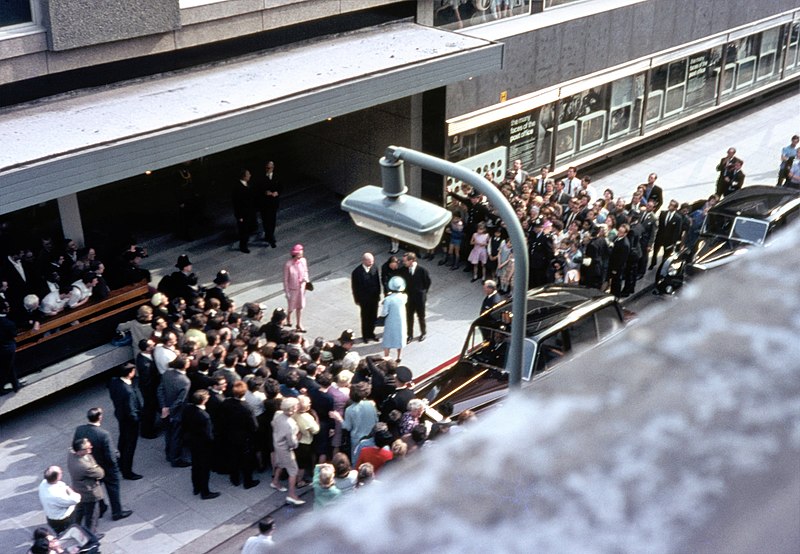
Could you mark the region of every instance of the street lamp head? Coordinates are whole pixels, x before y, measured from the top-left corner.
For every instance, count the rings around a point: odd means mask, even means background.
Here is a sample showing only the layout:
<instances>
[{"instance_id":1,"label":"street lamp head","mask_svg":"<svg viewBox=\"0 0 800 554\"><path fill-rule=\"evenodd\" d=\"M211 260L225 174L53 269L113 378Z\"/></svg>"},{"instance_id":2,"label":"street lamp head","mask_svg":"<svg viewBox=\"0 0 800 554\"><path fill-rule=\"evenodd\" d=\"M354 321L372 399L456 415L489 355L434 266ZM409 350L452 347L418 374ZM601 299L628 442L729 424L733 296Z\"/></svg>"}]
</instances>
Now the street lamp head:
<instances>
[{"instance_id":1,"label":"street lamp head","mask_svg":"<svg viewBox=\"0 0 800 554\"><path fill-rule=\"evenodd\" d=\"M447 210L423 200L403 194L396 197L386 196L381 188L374 186L365 186L348 195L341 203L342 210L349 212L354 223L358 226L425 249L432 249L438 245L446 226L451 218L451 213Z\"/></svg>"},{"instance_id":2,"label":"street lamp head","mask_svg":"<svg viewBox=\"0 0 800 554\"><path fill-rule=\"evenodd\" d=\"M451 213L445 209L418 198L407 195L407 188L405 184L402 160L391 160L384 157L380 161L383 188L372 186L365 186L348 195L341 203L342 209L348 212L356 225L390 237L394 239L428 249L436 247L441 239L445 227L451 219Z\"/></svg>"}]
</instances>

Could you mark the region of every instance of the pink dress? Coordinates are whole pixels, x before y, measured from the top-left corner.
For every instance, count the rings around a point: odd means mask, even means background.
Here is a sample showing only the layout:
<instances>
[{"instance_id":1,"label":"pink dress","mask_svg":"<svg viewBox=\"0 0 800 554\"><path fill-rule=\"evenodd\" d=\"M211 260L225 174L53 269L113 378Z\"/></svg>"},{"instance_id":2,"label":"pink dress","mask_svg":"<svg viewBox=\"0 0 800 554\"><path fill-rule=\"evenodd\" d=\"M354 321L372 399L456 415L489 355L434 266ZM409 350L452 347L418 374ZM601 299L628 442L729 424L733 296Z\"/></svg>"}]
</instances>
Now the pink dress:
<instances>
[{"instance_id":1,"label":"pink dress","mask_svg":"<svg viewBox=\"0 0 800 554\"><path fill-rule=\"evenodd\" d=\"M284 270L284 291L287 298L287 306L289 311L305 308L305 283L308 282L308 272L306 259L302 257L300 258L292 258L285 263Z\"/></svg>"},{"instance_id":2,"label":"pink dress","mask_svg":"<svg viewBox=\"0 0 800 554\"><path fill-rule=\"evenodd\" d=\"M487 248L490 238L489 233L479 233L477 232L473 235L475 243L468 257L468 261L473 264L485 264L488 260L488 252Z\"/></svg>"}]
</instances>

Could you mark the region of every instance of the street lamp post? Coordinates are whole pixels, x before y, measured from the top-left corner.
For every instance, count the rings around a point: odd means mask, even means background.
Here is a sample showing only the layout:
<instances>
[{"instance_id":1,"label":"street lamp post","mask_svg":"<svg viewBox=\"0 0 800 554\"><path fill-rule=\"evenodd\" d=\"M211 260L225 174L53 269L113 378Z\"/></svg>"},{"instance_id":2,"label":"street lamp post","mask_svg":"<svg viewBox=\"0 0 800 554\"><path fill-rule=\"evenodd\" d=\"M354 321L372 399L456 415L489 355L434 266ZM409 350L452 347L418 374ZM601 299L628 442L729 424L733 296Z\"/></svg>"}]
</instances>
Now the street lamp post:
<instances>
[{"instance_id":1,"label":"street lamp post","mask_svg":"<svg viewBox=\"0 0 800 554\"><path fill-rule=\"evenodd\" d=\"M382 191L376 187L364 187L354 192L342 201L342 208L350 213L356 224L390 236L399 237L426 248L435 247L451 215L442 208L404 194L406 190L403 179L403 162L407 161L422 168L444 176L451 176L468 184L485 196L496 209L506 225L514 253L515 261L514 283L512 301L511 343L509 347L508 366L510 388L519 388L521 381L527 307L528 265L528 252L523 229L508 201L494 185L477 173L457 164L404 147L389 146L381 161L383 187Z\"/></svg>"}]
</instances>

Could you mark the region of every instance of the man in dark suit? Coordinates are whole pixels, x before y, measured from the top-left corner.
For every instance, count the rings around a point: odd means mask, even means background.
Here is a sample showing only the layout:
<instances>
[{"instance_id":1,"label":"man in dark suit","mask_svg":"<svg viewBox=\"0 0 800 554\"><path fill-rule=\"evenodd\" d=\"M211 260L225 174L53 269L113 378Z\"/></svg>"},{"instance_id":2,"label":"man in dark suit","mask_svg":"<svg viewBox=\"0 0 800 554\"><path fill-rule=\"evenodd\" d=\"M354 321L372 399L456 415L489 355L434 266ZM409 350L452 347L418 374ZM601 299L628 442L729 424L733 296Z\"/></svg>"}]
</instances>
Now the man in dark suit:
<instances>
[{"instance_id":1,"label":"man in dark suit","mask_svg":"<svg viewBox=\"0 0 800 554\"><path fill-rule=\"evenodd\" d=\"M732 147L727 150L726 156L722 158L716 168L719 173L716 185L716 194L721 197L723 196L726 189L727 188L724 179L728 171L733 169L734 164L738 161L742 161L736 156L736 149Z\"/></svg>"},{"instance_id":2,"label":"man in dark suit","mask_svg":"<svg viewBox=\"0 0 800 554\"><path fill-rule=\"evenodd\" d=\"M381 279L374 262L374 256L368 252L362 255L361 264L353 270L351 277L351 285L353 297L360 310L362 338L365 343L371 340L377 341L375 334L375 321L377 317L381 291Z\"/></svg>"},{"instance_id":3,"label":"man in dark suit","mask_svg":"<svg viewBox=\"0 0 800 554\"><path fill-rule=\"evenodd\" d=\"M419 321L420 329L419 341L424 341L426 338L426 327L425 312L427 296L428 291L431 285L430 277L428 271L417 263L417 257L415 253L411 252L406 252L403 257L404 269L402 276L406 282L406 286L407 302L406 306L407 322L407 342L411 342L413 338L414 316L416 314Z\"/></svg>"},{"instance_id":4,"label":"man in dark suit","mask_svg":"<svg viewBox=\"0 0 800 554\"><path fill-rule=\"evenodd\" d=\"M25 384L17 378L14 362L16 347L16 340L17 328L15 323L9 316L10 306L5 300L0 299L0 395L5 394L5 385L9 382L12 386L12 390L16 393Z\"/></svg>"},{"instance_id":5,"label":"man in dark suit","mask_svg":"<svg viewBox=\"0 0 800 554\"><path fill-rule=\"evenodd\" d=\"M208 289L205 295L206 302L215 297L220 303L220 308L224 313L232 309L233 304L229 297L224 293L225 289L229 286L231 279L229 272L224 269L218 272L214 280L215 286Z\"/></svg>"},{"instance_id":6,"label":"man in dark suit","mask_svg":"<svg viewBox=\"0 0 800 554\"><path fill-rule=\"evenodd\" d=\"M121 367L119 375L111 380L109 384L110 395L115 409L115 416L119 425L119 434L118 447L120 455L120 470L124 479L135 480L141 479L141 475L136 474L132 469L133 459L138 441L141 416L143 405L143 398L141 392L133 382L136 375L136 366L130 362Z\"/></svg>"},{"instance_id":7,"label":"man in dark suit","mask_svg":"<svg viewBox=\"0 0 800 554\"><path fill-rule=\"evenodd\" d=\"M668 257L673 253L676 243L680 241L682 234L683 217L677 212L678 206L678 202L674 199L670 201L667 211L660 214L651 261L649 269L653 269L656 264L659 251L663 248L664 252L662 259Z\"/></svg>"},{"instance_id":8,"label":"man in dark suit","mask_svg":"<svg viewBox=\"0 0 800 554\"><path fill-rule=\"evenodd\" d=\"M584 258L584 263L589 263L581 269L581 275L580 284L591 288L602 289L607 277L608 259L610 255L610 250L606 238L605 224L592 231L592 238L586 246Z\"/></svg>"},{"instance_id":9,"label":"man in dark suit","mask_svg":"<svg viewBox=\"0 0 800 554\"><path fill-rule=\"evenodd\" d=\"M102 428L103 412L102 408L96 407L90 409L87 413L88 423L77 427L73 437L73 442L79 439L88 439L93 447L93 455L97 463L105 471L102 480L105 486L112 511L112 518L116 521L130 516L134 512L122 509L120 495L120 472L117 461L119 453L112 447L112 440L109 432ZM101 518L107 509L106 503L102 499L100 503L99 516Z\"/></svg>"},{"instance_id":10,"label":"man in dark suit","mask_svg":"<svg viewBox=\"0 0 800 554\"><path fill-rule=\"evenodd\" d=\"M242 253L250 253L248 246L250 235L256 228L256 218L255 195L250 184L251 174L248 169L241 169L239 176L239 181L234 186L232 193L232 200L239 238L239 248Z\"/></svg>"},{"instance_id":11,"label":"man in dark suit","mask_svg":"<svg viewBox=\"0 0 800 554\"><path fill-rule=\"evenodd\" d=\"M721 180L721 184L722 190L717 193L722 197L731 194L744 186L745 178L745 173L742 171L743 161L738 159L733 164L733 166L726 169Z\"/></svg>"},{"instance_id":12,"label":"man in dark suit","mask_svg":"<svg viewBox=\"0 0 800 554\"><path fill-rule=\"evenodd\" d=\"M658 211L663 203L663 191L661 187L656 184L657 174L651 172L648 176L647 183L644 184L645 188L642 198L644 203L648 202L650 200L655 200L655 210Z\"/></svg>"},{"instance_id":13,"label":"man in dark suit","mask_svg":"<svg viewBox=\"0 0 800 554\"><path fill-rule=\"evenodd\" d=\"M495 281L491 280L485 280L483 284L483 290L486 296L484 298L481 304L480 313L482 314L487 311L492 309L496 305L503 301L503 299L497 291L497 285Z\"/></svg>"},{"instance_id":14,"label":"man in dark suit","mask_svg":"<svg viewBox=\"0 0 800 554\"><path fill-rule=\"evenodd\" d=\"M209 491L209 480L214 444L214 438L211 419L206 410L206 405L210 396L208 390L200 389L193 393L191 403L186 406L183 419L182 428L186 445L190 450L192 458L192 466L191 473L194 495L201 495L202 500L217 498L221 493Z\"/></svg>"},{"instance_id":15,"label":"man in dark suit","mask_svg":"<svg viewBox=\"0 0 800 554\"><path fill-rule=\"evenodd\" d=\"M222 415L224 432L223 440L230 467L230 481L235 487L243 483L245 489L254 488L261 481L253 479L253 472L255 464L255 452L254 448L257 423L252 410L244 399L248 386L242 381L237 381L233 386L233 396L225 400L222 406Z\"/></svg>"},{"instance_id":16,"label":"man in dark suit","mask_svg":"<svg viewBox=\"0 0 800 554\"><path fill-rule=\"evenodd\" d=\"M628 224L622 224L617 229L618 233L611 250L611 254L609 260L609 277L611 294L618 298L621 298L622 283L630 255L630 243L627 237L629 230Z\"/></svg>"},{"instance_id":17,"label":"man in dark suit","mask_svg":"<svg viewBox=\"0 0 800 554\"><path fill-rule=\"evenodd\" d=\"M159 406L157 392L161 377L153 360L153 351L156 343L151 339L142 339L139 344L140 351L135 360L137 376L137 385L142 395L143 403L140 419L140 433L143 438L152 439L158 437L157 420Z\"/></svg>"},{"instance_id":18,"label":"man in dark suit","mask_svg":"<svg viewBox=\"0 0 800 554\"><path fill-rule=\"evenodd\" d=\"M185 254L179 256L175 266L178 269L168 277L166 290L161 290L161 283L159 283L159 291L167 294L170 300L177 298L183 298L189 305L199 294L197 287L197 277L193 272L193 265L188 256Z\"/></svg>"},{"instance_id":19,"label":"man in dark suit","mask_svg":"<svg viewBox=\"0 0 800 554\"><path fill-rule=\"evenodd\" d=\"M276 248L275 230L277 213L279 206L279 201L280 197L283 192L283 186L281 180L274 174L274 162L268 161L265 165L265 169L264 174L259 176L256 180L254 187L259 211L260 211L264 233L264 240L269 243L272 248Z\"/></svg>"},{"instance_id":20,"label":"man in dark suit","mask_svg":"<svg viewBox=\"0 0 800 554\"><path fill-rule=\"evenodd\" d=\"M536 287L544 285L547 281L547 271L554 257L554 251L552 237L543 231L543 221L541 217L533 221L530 239L530 252L529 287Z\"/></svg>"},{"instance_id":21,"label":"man in dark suit","mask_svg":"<svg viewBox=\"0 0 800 554\"><path fill-rule=\"evenodd\" d=\"M169 364L171 368L164 373L158 391L158 395L162 419L165 423L165 448L167 460L175 467L188 467L190 464L184 451L180 428L185 403L191 383L186 374L186 370L190 363L190 359L181 353Z\"/></svg>"}]
</instances>

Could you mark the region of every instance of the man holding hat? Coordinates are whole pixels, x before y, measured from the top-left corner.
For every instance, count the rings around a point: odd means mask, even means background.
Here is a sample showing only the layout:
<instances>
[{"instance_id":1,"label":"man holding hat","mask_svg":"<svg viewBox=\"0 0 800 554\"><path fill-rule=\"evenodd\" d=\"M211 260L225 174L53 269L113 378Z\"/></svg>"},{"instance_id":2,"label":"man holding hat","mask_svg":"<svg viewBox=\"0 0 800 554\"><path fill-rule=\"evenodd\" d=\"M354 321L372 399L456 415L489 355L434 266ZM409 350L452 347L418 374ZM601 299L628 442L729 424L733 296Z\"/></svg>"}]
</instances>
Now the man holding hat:
<instances>
[{"instance_id":1,"label":"man holding hat","mask_svg":"<svg viewBox=\"0 0 800 554\"><path fill-rule=\"evenodd\" d=\"M218 272L213 282L214 282L215 286L206 291L206 301L215 298L219 300L221 310L225 312L231 311L233 308L233 301L225 294L224 290L228 287L231 280L229 273L223 269Z\"/></svg>"}]
</instances>

